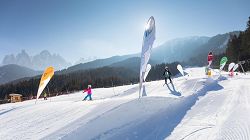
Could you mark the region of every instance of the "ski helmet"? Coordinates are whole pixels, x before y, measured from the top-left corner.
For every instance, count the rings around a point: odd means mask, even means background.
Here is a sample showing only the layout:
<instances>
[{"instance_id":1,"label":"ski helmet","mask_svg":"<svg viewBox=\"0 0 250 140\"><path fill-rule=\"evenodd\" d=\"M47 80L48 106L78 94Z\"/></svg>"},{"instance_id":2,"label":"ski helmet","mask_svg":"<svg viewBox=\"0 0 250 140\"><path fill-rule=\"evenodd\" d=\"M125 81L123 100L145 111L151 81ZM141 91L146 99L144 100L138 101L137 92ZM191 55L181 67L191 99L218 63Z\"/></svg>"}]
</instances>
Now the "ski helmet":
<instances>
[{"instance_id":1,"label":"ski helmet","mask_svg":"<svg viewBox=\"0 0 250 140\"><path fill-rule=\"evenodd\" d=\"M88 88L91 88L91 85L88 85Z\"/></svg>"},{"instance_id":2,"label":"ski helmet","mask_svg":"<svg viewBox=\"0 0 250 140\"><path fill-rule=\"evenodd\" d=\"M165 68L167 71L168 67L168 66L166 66Z\"/></svg>"}]
</instances>

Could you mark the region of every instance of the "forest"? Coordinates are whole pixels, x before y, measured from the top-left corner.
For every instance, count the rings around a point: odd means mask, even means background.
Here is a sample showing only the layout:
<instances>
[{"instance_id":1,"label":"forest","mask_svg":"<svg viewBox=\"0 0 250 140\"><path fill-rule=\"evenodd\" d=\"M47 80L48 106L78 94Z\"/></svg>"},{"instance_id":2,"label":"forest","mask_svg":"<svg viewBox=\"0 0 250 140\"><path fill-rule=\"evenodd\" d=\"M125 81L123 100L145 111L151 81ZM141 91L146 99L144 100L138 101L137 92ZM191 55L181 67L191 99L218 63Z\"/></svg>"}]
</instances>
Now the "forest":
<instances>
[{"instance_id":1,"label":"forest","mask_svg":"<svg viewBox=\"0 0 250 140\"><path fill-rule=\"evenodd\" d=\"M81 70L65 74L55 74L47 86L44 90L49 96L55 96L65 94L67 94L87 88L88 85L92 85L93 88L106 88L111 87L131 84L135 84L139 82L139 68L138 71L126 68L127 67L109 67L104 67L94 69ZM21 94L24 99L32 99L36 97L38 87L40 80L40 76L37 76L30 79L17 82L13 82L5 84L0 86L0 99L7 99L9 94L14 93ZM168 64L159 64L152 66L150 71L146 80L147 81L159 80L164 79L163 75L164 69L166 65L168 66L173 75L177 75L178 71L176 67L179 63L175 62ZM42 94L41 98L44 95Z\"/></svg>"}]
</instances>

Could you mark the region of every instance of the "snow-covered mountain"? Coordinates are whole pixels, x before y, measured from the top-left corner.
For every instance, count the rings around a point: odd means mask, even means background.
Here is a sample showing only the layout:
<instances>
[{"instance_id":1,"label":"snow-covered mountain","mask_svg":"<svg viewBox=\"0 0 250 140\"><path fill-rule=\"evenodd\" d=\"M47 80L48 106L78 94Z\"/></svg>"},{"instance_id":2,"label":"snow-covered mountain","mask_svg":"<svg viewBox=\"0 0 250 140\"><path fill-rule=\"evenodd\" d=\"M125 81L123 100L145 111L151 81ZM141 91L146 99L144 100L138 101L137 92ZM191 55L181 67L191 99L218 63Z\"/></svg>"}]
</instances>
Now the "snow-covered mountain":
<instances>
[{"instance_id":1,"label":"snow-covered mountain","mask_svg":"<svg viewBox=\"0 0 250 140\"><path fill-rule=\"evenodd\" d=\"M15 64L33 69L38 70L43 70L47 67L50 66L54 66L55 69L58 70L65 68L71 65L71 64L65 61L60 55L56 54L51 54L49 51L45 50L38 54L34 56L29 56L24 49L21 52L16 55L16 56L12 54L8 55L5 56L2 62L3 65L14 64Z\"/></svg>"},{"instance_id":2,"label":"snow-covered mountain","mask_svg":"<svg viewBox=\"0 0 250 140\"><path fill-rule=\"evenodd\" d=\"M155 81L145 83L146 91L148 96L138 99L138 85L131 85L109 88L103 88L93 89L93 101L81 101L85 95L80 91L73 94L65 95L49 98L47 100L39 99L36 105L35 100L31 100L13 104L4 104L0 106L0 139L87 139L110 139L165 139L170 140L183 139L187 140L206 139L212 140L219 139L225 139L250 140L250 123L249 119L250 113L250 94L248 94L250 89L250 77L249 72L247 75L239 74L233 77L229 77L227 72L222 72L221 77L216 69L212 72L213 76L209 78L204 75L204 68L190 68L184 70L190 75L185 78L181 77L173 79L174 85L163 85L164 81Z\"/></svg>"}]
</instances>

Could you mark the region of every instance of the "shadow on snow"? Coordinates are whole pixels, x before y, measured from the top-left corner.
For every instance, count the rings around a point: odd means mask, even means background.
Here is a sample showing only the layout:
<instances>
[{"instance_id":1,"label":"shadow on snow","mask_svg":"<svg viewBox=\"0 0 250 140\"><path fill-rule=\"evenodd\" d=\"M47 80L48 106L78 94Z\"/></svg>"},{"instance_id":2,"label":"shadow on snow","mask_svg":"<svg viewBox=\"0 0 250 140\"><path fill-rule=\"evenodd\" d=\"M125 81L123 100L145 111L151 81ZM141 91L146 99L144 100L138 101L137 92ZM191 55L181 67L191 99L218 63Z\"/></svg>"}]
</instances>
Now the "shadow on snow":
<instances>
[{"instance_id":1,"label":"shadow on snow","mask_svg":"<svg viewBox=\"0 0 250 140\"><path fill-rule=\"evenodd\" d=\"M194 94L184 98L180 98L179 101L169 105L163 110L151 116L150 118L139 123L126 128L122 128L123 130L113 134L113 135L110 139L116 139L120 138L125 139L143 139L147 140L156 139L164 139L169 136L176 126L179 124L186 114L191 108L199 99L199 97L205 96L209 91L217 91L222 89L224 88L220 85L219 85L217 80L210 83L208 84L210 85L205 86Z\"/></svg>"},{"instance_id":2,"label":"shadow on snow","mask_svg":"<svg viewBox=\"0 0 250 140\"><path fill-rule=\"evenodd\" d=\"M170 91L171 93L172 94L176 96L181 96L181 93L177 91L176 91L175 87L173 83L170 83L172 87L172 90L169 85L170 84L166 84L166 85Z\"/></svg>"},{"instance_id":3,"label":"shadow on snow","mask_svg":"<svg viewBox=\"0 0 250 140\"><path fill-rule=\"evenodd\" d=\"M60 131L55 133L51 135L52 137L63 136L62 139L71 139L73 135L75 137L72 139L84 139L82 138L91 139L144 139L148 140L155 139L164 139L169 136L174 129L181 121L194 104L198 101L200 97L204 96L210 91L218 91L224 88L217 82L226 79L224 78L213 81L209 81L208 84L194 94L186 97L176 99L176 98L149 97L143 98L139 100L133 100L126 103L120 105L107 111L102 114L97 116L78 128L74 132L67 135L60 135ZM149 116L149 114L138 119L131 118L131 120L126 122L121 125L113 125L111 120L119 120L128 119L128 117L136 116L144 111L155 110L155 109L159 110ZM179 96L180 93L176 92L174 85L171 85L173 89L169 88L172 92L170 93ZM75 123L81 124L81 117L78 120L66 126L66 128ZM93 132L94 133L89 135L89 132ZM106 118L110 118L107 121ZM102 121L106 120L106 122ZM106 124L107 126L103 125ZM95 127L100 126L97 128ZM88 130L88 132L85 131Z\"/></svg>"}]
</instances>

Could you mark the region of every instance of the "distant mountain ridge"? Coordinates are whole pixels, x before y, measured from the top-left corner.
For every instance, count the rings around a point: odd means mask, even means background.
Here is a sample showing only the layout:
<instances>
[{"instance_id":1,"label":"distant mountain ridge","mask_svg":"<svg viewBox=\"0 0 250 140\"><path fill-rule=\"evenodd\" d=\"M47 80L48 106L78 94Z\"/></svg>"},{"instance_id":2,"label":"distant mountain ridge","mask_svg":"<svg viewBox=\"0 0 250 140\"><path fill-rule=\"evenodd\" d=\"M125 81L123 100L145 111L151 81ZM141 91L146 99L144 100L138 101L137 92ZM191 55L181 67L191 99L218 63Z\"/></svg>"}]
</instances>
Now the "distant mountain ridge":
<instances>
[{"instance_id":1,"label":"distant mountain ridge","mask_svg":"<svg viewBox=\"0 0 250 140\"><path fill-rule=\"evenodd\" d=\"M220 34L212 37L200 36L202 37L197 36L182 38L175 39L168 41L165 43L159 46L152 49L152 52L150 60L152 60L155 64L166 63L170 63L178 61L179 62L184 62L187 64L191 64L193 63L189 63L191 59L195 58L199 60L199 61L206 57L207 54L210 50L214 52L215 54L225 52L227 45L228 42L230 38L230 35L235 34L239 34L239 31L234 31L236 32L231 32L223 34ZM98 59L90 62L78 64L68 68L61 71L61 73L67 73L80 70L83 70L95 68L106 66L117 66L130 67L134 67L134 69L136 69L140 66L130 65L132 63L139 63L140 58L139 61L135 59L130 59L130 58L134 57L140 57L139 53L136 54L127 55L121 56L114 56L109 58L103 59ZM199 63L201 62L194 61L194 63Z\"/></svg>"},{"instance_id":2,"label":"distant mountain ridge","mask_svg":"<svg viewBox=\"0 0 250 140\"><path fill-rule=\"evenodd\" d=\"M178 61L179 62L184 62L185 65L195 65L200 66L206 63L207 52L211 51L215 54L219 54L225 52L229 40L231 35L237 35L240 33L237 31L228 33L221 34L211 37L194 37L182 38L171 40L158 47L153 48L151 57L149 63L152 65L164 63L170 63ZM109 58L103 59L98 59L90 62L78 64L56 72L57 75L70 73L72 72L90 69L94 69L107 66L112 67L123 67L131 70L138 73L140 64L140 54L139 53L135 54L119 56L114 56ZM16 56L12 55L5 56L4 63L20 63L24 65L32 65L33 62L40 65L36 67L46 67L47 65L51 65L55 67L63 67L61 63L57 63L57 59L49 59L54 56L57 57L56 55L52 55L47 51L42 52L38 55L31 57L24 51ZM18 77L19 78L29 77L31 75L23 75L23 77ZM14 78L10 78L5 81L17 80ZM15 71L18 75L19 71ZM59 61L61 59L59 55ZM49 64L47 63L49 60Z\"/></svg>"},{"instance_id":3,"label":"distant mountain ridge","mask_svg":"<svg viewBox=\"0 0 250 140\"><path fill-rule=\"evenodd\" d=\"M160 63L161 62L167 62L167 63L171 62L180 61L184 61L188 58L193 55L194 51L196 50L202 45L206 44L210 38L211 37L189 37L185 38L180 38L168 41L165 43L153 49L151 59L155 60Z\"/></svg>"},{"instance_id":4,"label":"distant mountain ridge","mask_svg":"<svg viewBox=\"0 0 250 140\"><path fill-rule=\"evenodd\" d=\"M135 55L126 55L122 56L114 56L109 58L103 59L98 59L90 62L78 64L70 67L59 72L60 73L67 73L75 71L82 70L97 68L110 65L117 62L125 60L132 57L137 56Z\"/></svg>"},{"instance_id":5,"label":"distant mountain ridge","mask_svg":"<svg viewBox=\"0 0 250 140\"><path fill-rule=\"evenodd\" d=\"M18 79L26 77L32 77L43 73L40 71L35 71L31 69L17 65L13 64L11 64L9 65L1 66L0 69L0 84L8 83L8 82Z\"/></svg>"},{"instance_id":6,"label":"distant mountain ridge","mask_svg":"<svg viewBox=\"0 0 250 140\"><path fill-rule=\"evenodd\" d=\"M215 36L211 37L194 37L182 38L171 40L158 47L154 48L152 52L152 56L151 59L155 60L159 63L163 62L167 63L176 62L174 61L184 62L188 62L193 58L202 59L203 57L206 59L207 54L210 50L211 51L215 54L220 54L224 52L225 52L229 40L232 35L237 35L241 32L237 31L233 31L235 32L231 32L223 34L219 34Z\"/></svg>"},{"instance_id":7,"label":"distant mountain ridge","mask_svg":"<svg viewBox=\"0 0 250 140\"><path fill-rule=\"evenodd\" d=\"M30 56L25 52L27 51L23 50L15 56L13 54L7 55L4 58L2 62L2 65L15 64L29 68L37 70L43 70L47 67L49 66L53 66L56 70L58 70L62 69L71 65L71 64L65 61L60 55L56 54L51 54L49 51L45 50L38 54L34 56Z\"/></svg>"},{"instance_id":8,"label":"distant mountain ridge","mask_svg":"<svg viewBox=\"0 0 250 140\"><path fill-rule=\"evenodd\" d=\"M238 36L240 32L238 31L233 31L235 32L231 32L223 34L219 34L210 38L207 43L206 43L202 45L196 50L195 49L195 54L191 57L188 58L187 61L184 62L188 65L190 65L201 66L206 65L207 61L207 55L209 51L212 51L214 55L218 55L224 53L225 53L226 50L228 46L228 43L231 38L231 36L235 35Z\"/></svg>"},{"instance_id":9,"label":"distant mountain ridge","mask_svg":"<svg viewBox=\"0 0 250 140\"><path fill-rule=\"evenodd\" d=\"M111 67L124 67L136 72L138 74L139 74L140 64L140 57L132 57L127 59L126 59L122 61L117 62L110 65L108 66ZM157 62L151 59L149 60L149 64L153 65L152 66L157 64Z\"/></svg>"}]
</instances>

